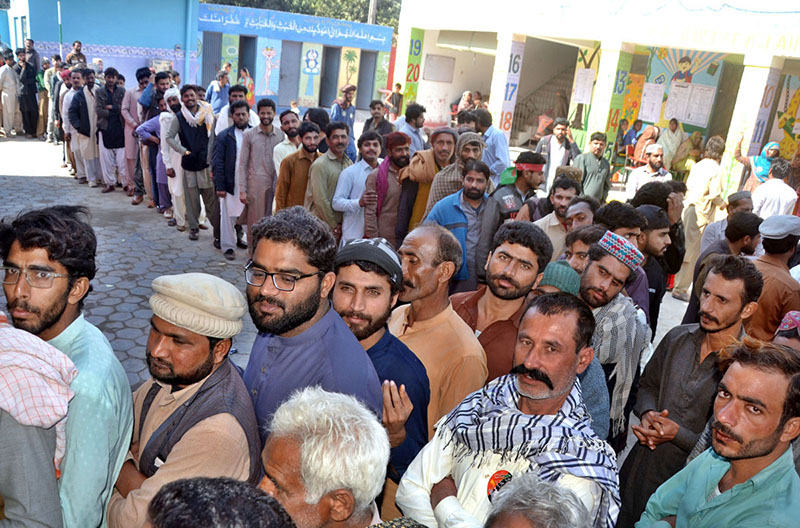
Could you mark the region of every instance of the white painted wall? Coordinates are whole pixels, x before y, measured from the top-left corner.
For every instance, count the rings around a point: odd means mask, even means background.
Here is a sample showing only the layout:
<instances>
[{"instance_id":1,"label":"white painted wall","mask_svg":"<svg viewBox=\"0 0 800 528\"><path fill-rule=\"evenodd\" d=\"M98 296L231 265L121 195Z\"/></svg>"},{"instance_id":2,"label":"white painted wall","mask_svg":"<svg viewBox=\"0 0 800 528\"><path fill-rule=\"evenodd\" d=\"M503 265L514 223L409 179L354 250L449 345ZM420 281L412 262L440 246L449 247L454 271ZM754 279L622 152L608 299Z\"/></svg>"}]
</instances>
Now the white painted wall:
<instances>
[{"instance_id":1,"label":"white painted wall","mask_svg":"<svg viewBox=\"0 0 800 528\"><path fill-rule=\"evenodd\" d=\"M528 37L525 46L520 84L518 91L518 99L526 96L547 82L560 72L576 63L578 48L576 47L550 41Z\"/></svg>"},{"instance_id":2,"label":"white painted wall","mask_svg":"<svg viewBox=\"0 0 800 528\"><path fill-rule=\"evenodd\" d=\"M426 107L426 124L433 125L450 123L450 103L462 94L464 90L479 91L484 95L489 93L494 63L494 56L458 51L447 48L441 48L436 45L439 30L426 30L423 43L422 67L418 90L418 102ZM453 83L436 82L424 80L424 71L425 57L430 54L452 57L456 58ZM404 70L396 70L395 82L405 83L405 74L398 80L398 72Z\"/></svg>"}]
</instances>

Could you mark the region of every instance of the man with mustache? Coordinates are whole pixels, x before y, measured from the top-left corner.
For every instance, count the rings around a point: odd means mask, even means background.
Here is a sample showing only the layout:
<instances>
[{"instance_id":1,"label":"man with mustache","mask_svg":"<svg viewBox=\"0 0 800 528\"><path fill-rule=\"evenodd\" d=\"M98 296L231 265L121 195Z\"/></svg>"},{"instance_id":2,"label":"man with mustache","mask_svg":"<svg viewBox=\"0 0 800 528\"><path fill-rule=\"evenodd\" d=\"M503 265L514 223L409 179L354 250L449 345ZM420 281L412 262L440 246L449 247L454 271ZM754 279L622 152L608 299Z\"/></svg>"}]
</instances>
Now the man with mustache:
<instances>
[{"instance_id":1,"label":"man with mustache","mask_svg":"<svg viewBox=\"0 0 800 528\"><path fill-rule=\"evenodd\" d=\"M388 331L387 323L402 286L402 270L399 257L387 240L381 238L350 240L337 253L335 264L336 281L331 298L333 307L357 338L372 362L382 384L383 398L383 420L392 448L384 494L382 518L394 518L401 515L393 503L398 483L408 465L427 442L427 411L431 390L425 367L409 348Z\"/></svg>"},{"instance_id":2,"label":"man with mustache","mask_svg":"<svg viewBox=\"0 0 800 528\"><path fill-rule=\"evenodd\" d=\"M742 343L728 351L722 365L725 372L719 384L713 406L712 450L707 450L661 486L649 500L645 511L636 526L642 528L653 526L691 526L695 528L708 528L720 526L796 526L800 513L800 481L792 461L791 442L800 435L800 359L794 350L746 338Z\"/></svg>"},{"instance_id":3,"label":"man with mustache","mask_svg":"<svg viewBox=\"0 0 800 528\"><path fill-rule=\"evenodd\" d=\"M589 248L589 262L581 276L580 297L592 309L597 325L591 342L596 356L603 366L611 400L609 441L618 453L624 449L627 430L627 417L630 411L625 408L638 372L639 363L643 350L649 346L650 331L644 320L639 318L636 308L629 298L621 294L623 287L635 277L635 269L641 265L644 258L637 248L620 235L607 231L603 237Z\"/></svg>"},{"instance_id":4,"label":"man with mustache","mask_svg":"<svg viewBox=\"0 0 800 528\"><path fill-rule=\"evenodd\" d=\"M553 245L553 253L550 261L556 261L564 251L565 239L568 231L567 222L567 211L573 198L580 194L580 184L566 176L560 176L555 179L550 189L549 200L553 207L553 211L533 223L538 227L541 228L550 239Z\"/></svg>"},{"instance_id":5,"label":"man with mustache","mask_svg":"<svg viewBox=\"0 0 800 528\"><path fill-rule=\"evenodd\" d=\"M426 220L445 227L457 237L462 248L462 264L451 287L451 293L467 291L473 291L477 288L479 279L484 278L485 272L482 265L487 260L488 248L494 234L500 223L500 214L499 203L490 199L486 192L490 181L490 168L483 161L468 161L463 170L462 189L456 193L440 200L430 212Z\"/></svg>"},{"instance_id":6,"label":"man with mustache","mask_svg":"<svg viewBox=\"0 0 800 528\"><path fill-rule=\"evenodd\" d=\"M261 474L260 452L261 446L255 415L247 390L238 371L228 358L233 338L241 331L246 305L244 297L237 288L222 279L203 273L158 276L152 283L154 294L148 299L153 313L146 349L146 360L152 379L144 383L134 394L134 428L128 460L122 466L108 509L108 528L141 527L147 523L147 506L163 485L180 479L196 477L228 477L257 484Z\"/></svg>"},{"instance_id":7,"label":"man with mustache","mask_svg":"<svg viewBox=\"0 0 800 528\"><path fill-rule=\"evenodd\" d=\"M92 288L90 282L96 274L96 236L88 220L88 208L72 206L56 206L27 212L8 222L0 223L0 255L3 261L0 273L9 314L14 326L37 336L68 356L79 370L70 386L75 395L69 404L66 431L66 452L60 467L59 491L64 527L77 528L103 525L104 512L113 491L113 483L124 461L133 428L132 402L128 377L104 335L82 315L83 302Z\"/></svg>"},{"instance_id":8,"label":"man with mustache","mask_svg":"<svg viewBox=\"0 0 800 528\"><path fill-rule=\"evenodd\" d=\"M293 391L314 384L328 391L350 394L358 398L381 418L383 399L377 375L370 359L343 320L331 307L329 296L335 282L334 265L336 254L336 242L329 228L320 220L298 205L264 218L253 227L253 257L245 268L246 291L251 318L258 331L243 378L253 401L263 443L266 439L268 423L277 408Z\"/></svg>"},{"instance_id":9,"label":"man with mustache","mask_svg":"<svg viewBox=\"0 0 800 528\"><path fill-rule=\"evenodd\" d=\"M760 274L753 263L742 257L727 255L719 258L711 268L703 286L700 303L700 323L677 326L665 335L647 365L641 378L634 412L640 417L641 424L632 428L639 442L629 454L620 472L623 506L618 526L630 527L639 519L648 499L660 485L682 469L688 455L698 440L711 413L713 398L721 376L718 363L720 350L744 336L743 321L753 315L757 308L756 301L761 293L763 282Z\"/></svg>"},{"instance_id":10,"label":"man with mustache","mask_svg":"<svg viewBox=\"0 0 800 528\"><path fill-rule=\"evenodd\" d=\"M432 437L435 424L468 394L484 385L487 375L485 354L473 331L454 311L448 297L451 280L461 265L462 249L456 237L448 230L436 224L426 223L409 232L399 250L403 274L403 286L399 293L399 300L405 303L394 310L389 321L389 330L416 354L425 367L430 381L431 397L428 407L428 438Z\"/></svg>"},{"instance_id":11,"label":"man with mustache","mask_svg":"<svg viewBox=\"0 0 800 528\"><path fill-rule=\"evenodd\" d=\"M399 245L396 239L396 231L400 201L401 190L399 178L399 173L408 166L410 161L410 147L411 139L402 132L392 132L386 138L386 148L388 155L379 165L370 172L366 179L363 197L364 201L364 236L370 238L379 236L387 240L394 248Z\"/></svg>"},{"instance_id":12,"label":"man with mustache","mask_svg":"<svg viewBox=\"0 0 800 528\"><path fill-rule=\"evenodd\" d=\"M594 527L613 527L619 511L616 458L611 448L593 432L583 399L581 385L576 379L590 364L594 356L590 342L596 325L588 306L572 294L560 292L537 296L527 307L520 322L514 350L514 366L509 373L468 396L439 422L435 435L410 465L399 486L397 502L406 515L427 526L480 526L486 519L496 491L509 481L529 472L575 493L589 512Z\"/></svg>"},{"instance_id":13,"label":"man with mustache","mask_svg":"<svg viewBox=\"0 0 800 528\"><path fill-rule=\"evenodd\" d=\"M365 191L368 176L378 167L381 162L379 155L383 147L383 139L377 132L368 130L358 138L357 145L361 159L357 162L343 170L339 176L332 200L332 209L342 213L342 242L364 238L365 222L365 209L368 204L374 204L377 200L377 192L373 189L368 192ZM376 224L373 228L378 229Z\"/></svg>"},{"instance_id":14,"label":"man with mustache","mask_svg":"<svg viewBox=\"0 0 800 528\"><path fill-rule=\"evenodd\" d=\"M459 135L455 148L455 160L437 172L434 177L431 184L424 213L422 217L423 221L437 202L461 189L463 185L463 168L468 161L481 159L484 148L484 144L480 134L473 132L464 132Z\"/></svg>"}]
</instances>

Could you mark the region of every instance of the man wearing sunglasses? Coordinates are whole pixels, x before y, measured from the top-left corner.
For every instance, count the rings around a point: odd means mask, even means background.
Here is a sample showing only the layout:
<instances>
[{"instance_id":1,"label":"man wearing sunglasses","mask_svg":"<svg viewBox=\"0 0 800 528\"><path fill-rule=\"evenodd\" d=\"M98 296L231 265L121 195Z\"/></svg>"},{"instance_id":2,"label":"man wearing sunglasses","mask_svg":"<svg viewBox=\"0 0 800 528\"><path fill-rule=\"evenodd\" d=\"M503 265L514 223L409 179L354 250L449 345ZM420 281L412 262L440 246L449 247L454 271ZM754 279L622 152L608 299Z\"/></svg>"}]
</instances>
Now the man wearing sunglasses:
<instances>
[{"instance_id":1,"label":"man wearing sunglasses","mask_svg":"<svg viewBox=\"0 0 800 528\"><path fill-rule=\"evenodd\" d=\"M258 333L243 378L254 405L263 444L266 440L268 426L275 409L295 391L308 386L318 386L328 391L350 394L358 398L381 418L383 403L382 390L371 360L344 321L331 307L329 296L335 282L334 265L337 247L332 233L328 226L301 207L295 206L264 218L252 227L253 257L245 268L246 290L250 314Z\"/></svg>"},{"instance_id":2,"label":"man wearing sunglasses","mask_svg":"<svg viewBox=\"0 0 800 528\"><path fill-rule=\"evenodd\" d=\"M85 207L55 206L21 214L12 221L0 223L0 276L9 314L15 327L37 336L68 356L78 369L78 374L69 385L75 394L68 406L65 455L60 467L59 493L65 527L101 526L114 483L127 454L133 428L132 398L127 375L103 334L83 317L82 310L84 299L91 291L90 281L95 277L97 237L88 221L88 211Z\"/></svg>"}]
</instances>

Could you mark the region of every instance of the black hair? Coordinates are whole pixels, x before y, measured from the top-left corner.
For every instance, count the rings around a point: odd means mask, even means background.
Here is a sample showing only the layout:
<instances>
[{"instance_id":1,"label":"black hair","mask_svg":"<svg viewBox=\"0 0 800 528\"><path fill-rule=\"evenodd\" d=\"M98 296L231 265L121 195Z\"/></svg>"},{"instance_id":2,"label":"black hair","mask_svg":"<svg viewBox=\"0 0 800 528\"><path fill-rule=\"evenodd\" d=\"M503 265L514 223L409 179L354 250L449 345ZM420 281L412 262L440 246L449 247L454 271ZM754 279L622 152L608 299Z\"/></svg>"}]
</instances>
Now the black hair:
<instances>
[{"instance_id":1,"label":"black hair","mask_svg":"<svg viewBox=\"0 0 800 528\"><path fill-rule=\"evenodd\" d=\"M490 251L493 252L501 245L505 243L521 245L532 251L537 257L538 272L543 272L548 263L550 262L554 249L551 241L542 229L530 222L511 222L509 223L503 223L497 230L492 240Z\"/></svg>"},{"instance_id":2,"label":"black hair","mask_svg":"<svg viewBox=\"0 0 800 528\"><path fill-rule=\"evenodd\" d=\"M91 76L96 76L95 71L89 68L85 68L81 70L81 75L83 79L86 79Z\"/></svg>"},{"instance_id":3,"label":"black hair","mask_svg":"<svg viewBox=\"0 0 800 528\"><path fill-rule=\"evenodd\" d=\"M726 239L732 242L736 242L747 236L754 238L759 235L759 227L764 220L754 213L739 211L728 217L727 224L724 234Z\"/></svg>"},{"instance_id":4,"label":"black hair","mask_svg":"<svg viewBox=\"0 0 800 528\"><path fill-rule=\"evenodd\" d=\"M244 94L245 96L248 94L248 90L244 85L238 84L232 85L229 89L228 93L230 94L236 92L240 92Z\"/></svg>"},{"instance_id":5,"label":"black hair","mask_svg":"<svg viewBox=\"0 0 800 528\"><path fill-rule=\"evenodd\" d=\"M316 124L320 129L320 131L325 130L330 122L330 116L327 110L320 108L308 108L303 117L303 121L310 121Z\"/></svg>"},{"instance_id":6,"label":"black hair","mask_svg":"<svg viewBox=\"0 0 800 528\"><path fill-rule=\"evenodd\" d=\"M105 69L104 74L107 78L107 76L112 76L119 77L119 71L112 67L110 67Z\"/></svg>"},{"instance_id":7,"label":"black hair","mask_svg":"<svg viewBox=\"0 0 800 528\"><path fill-rule=\"evenodd\" d=\"M791 165L789 161L783 158L778 157L772 161L769 173L770 176L776 179L784 180L788 177L791 172Z\"/></svg>"},{"instance_id":8,"label":"black hair","mask_svg":"<svg viewBox=\"0 0 800 528\"><path fill-rule=\"evenodd\" d=\"M741 293L742 306L750 302L757 302L762 292L763 286L763 279L761 274L752 261L744 257L732 255L720 255L712 259L710 268L708 273L722 276L726 281L743 280L744 289Z\"/></svg>"},{"instance_id":9,"label":"black hair","mask_svg":"<svg viewBox=\"0 0 800 528\"><path fill-rule=\"evenodd\" d=\"M557 117L553 122L553 129L557 126L567 126L567 128L569 124L567 119L563 117Z\"/></svg>"},{"instance_id":10,"label":"black hair","mask_svg":"<svg viewBox=\"0 0 800 528\"><path fill-rule=\"evenodd\" d=\"M592 212L593 216L597 210L600 206L600 202L592 196L586 195L580 195L574 197L570 202L568 208L579 203L586 203Z\"/></svg>"},{"instance_id":11,"label":"black hair","mask_svg":"<svg viewBox=\"0 0 800 528\"><path fill-rule=\"evenodd\" d=\"M515 163L539 164L543 165L546 164L546 160L545 156L539 153L534 152L530 151L522 151L518 156Z\"/></svg>"},{"instance_id":12,"label":"black hair","mask_svg":"<svg viewBox=\"0 0 800 528\"><path fill-rule=\"evenodd\" d=\"M357 140L357 146L359 150L362 147L364 142L369 141L378 141L382 149L384 145L384 139L379 133L374 130L368 130L363 133Z\"/></svg>"},{"instance_id":13,"label":"black hair","mask_svg":"<svg viewBox=\"0 0 800 528\"><path fill-rule=\"evenodd\" d=\"M337 248L336 241L328 225L310 213L300 206L294 206L279 211L271 216L264 217L252 227L253 247L257 246L258 242L263 239L278 243L290 243L305 253L308 264L324 273L333 271Z\"/></svg>"},{"instance_id":14,"label":"black hair","mask_svg":"<svg viewBox=\"0 0 800 528\"><path fill-rule=\"evenodd\" d=\"M670 179L663 182L668 186L672 192L683 194L686 194L687 190L687 185L683 181Z\"/></svg>"},{"instance_id":15,"label":"black hair","mask_svg":"<svg viewBox=\"0 0 800 528\"><path fill-rule=\"evenodd\" d=\"M82 44L82 42L78 40L75 40L73 43L73 48L75 44Z\"/></svg>"},{"instance_id":16,"label":"black hair","mask_svg":"<svg viewBox=\"0 0 800 528\"><path fill-rule=\"evenodd\" d=\"M634 119L633 125L639 124L639 125L643 124L642 120L640 119L636 119L635 121Z\"/></svg>"},{"instance_id":17,"label":"black hair","mask_svg":"<svg viewBox=\"0 0 800 528\"><path fill-rule=\"evenodd\" d=\"M126 80L124 75L120 74L118 74L117 79L119 82L120 80L124 82Z\"/></svg>"},{"instance_id":18,"label":"black hair","mask_svg":"<svg viewBox=\"0 0 800 528\"><path fill-rule=\"evenodd\" d=\"M407 105L405 112L406 121L416 120L418 118L424 113L426 112L426 107L414 102Z\"/></svg>"},{"instance_id":19,"label":"black hair","mask_svg":"<svg viewBox=\"0 0 800 528\"><path fill-rule=\"evenodd\" d=\"M396 284L392 279L391 275L383 268L374 262L362 260L351 260L342 262L335 266L334 272L338 275L341 268L348 267L352 265L357 265L363 272L373 272L386 279L390 287L390 294L393 295L399 292L402 287L400 284Z\"/></svg>"},{"instance_id":20,"label":"black hair","mask_svg":"<svg viewBox=\"0 0 800 528\"><path fill-rule=\"evenodd\" d=\"M607 142L606 134L598 131L599 132L594 132L590 137L590 142L593 141L601 141L605 143Z\"/></svg>"},{"instance_id":21,"label":"black hair","mask_svg":"<svg viewBox=\"0 0 800 528\"><path fill-rule=\"evenodd\" d=\"M50 259L60 263L67 271L69 289L78 278L86 277L90 281L94 278L97 270L96 261L97 238L93 229L89 222L90 217L89 208L82 206L59 205L21 213L13 220L0 222L0 256L3 260L7 259L12 245L16 240L23 250L41 248L46 250ZM78 308L82 308L82 298Z\"/></svg>"},{"instance_id":22,"label":"black hair","mask_svg":"<svg viewBox=\"0 0 800 528\"><path fill-rule=\"evenodd\" d=\"M565 247L572 246L576 241L580 241L588 246L597 243L605 234L606 230L596 225L586 225L568 232L565 239Z\"/></svg>"},{"instance_id":23,"label":"black hair","mask_svg":"<svg viewBox=\"0 0 800 528\"><path fill-rule=\"evenodd\" d=\"M295 528L294 523L287 512L275 498L246 482L228 478L195 477L173 481L164 485L153 498L147 508L147 517L153 528L183 528L187 526L202 526L206 528Z\"/></svg>"},{"instance_id":24,"label":"black hair","mask_svg":"<svg viewBox=\"0 0 800 528\"><path fill-rule=\"evenodd\" d=\"M673 192L665 182L654 181L644 184L635 194L630 203L635 208L644 205L652 205L668 210L668 204L667 197Z\"/></svg>"},{"instance_id":25,"label":"black hair","mask_svg":"<svg viewBox=\"0 0 800 528\"><path fill-rule=\"evenodd\" d=\"M219 70L216 77L217 79L221 79L223 77L228 76L228 71L227 73L224 69L220 69L222 70Z\"/></svg>"},{"instance_id":26,"label":"black hair","mask_svg":"<svg viewBox=\"0 0 800 528\"><path fill-rule=\"evenodd\" d=\"M169 73L165 71L160 71L155 74L154 82L157 84L159 80L168 79L169 79Z\"/></svg>"},{"instance_id":27,"label":"black hair","mask_svg":"<svg viewBox=\"0 0 800 528\"><path fill-rule=\"evenodd\" d=\"M794 235L790 235L781 239L771 239L762 237L762 246L766 254L782 254L795 250L800 239L800 237Z\"/></svg>"},{"instance_id":28,"label":"black hair","mask_svg":"<svg viewBox=\"0 0 800 528\"><path fill-rule=\"evenodd\" d=\"M180 95L182 96L186 93L190 91L197 93L197 89L195 85L190 84L186 84L180 88Z\"/></svg>"},{"instance_id":29,"label":"black hair","mask_svg":"<svg viewBox=\"0 0 800 528\"><path fill-rule=\"evenodd\" d=\"M274 111L276 110L276 106L275 102L271 99L267 98L263 98L258 101L256 106L257 110L257 111L264 107L266 107L270 108Z\"/></svg>"},{"instance_id":30,"label":"black hair","mask_svg":"<svg viewBox=\"0 0 800 528\"><path fill-rule=\"evenodd\" d=\"M60 55L58 54L53 54L51 57L52 60L55 61L61 61L62 59Z\"/></svg>"},{"instance_id":31,"label":"black hair","mask_svg":"<svg viewBox=\"0 0 800 528\"><path fill-rule=\"evenodd\" d=\"M487 164L482 161L478 160L469 160L464 166L462 173L462 177L466 176L467 173L472 171L482 173L486 179L487 182L490 181L490 170Z\"/></svg>"},{"instance_id":32,"label":"black hair","mask_svg":"<svg viewBox=\"0 0 800 528\"><path fill-rule=\"evenodd\" d=\"M279 118L279 122L283 123L282 122L283 118L288 115L290 114L294 114L294 113L291 109L287 109L280 113Z\"/></svg>"},{"instance_id":33,"label":"black hair","mask_svg":"<svg viewBox=\"0 0 800 528\"><path fill-rule=\"evenodd\" d=\"M567 176L559 176L555 178L550 191L550 196L554 195L556 190L559 189L563 190L574 189L576 194L580 194L581 190L580 184L573 179Z\"/></svg>"},{"instance_id":34,"label":"black hair","mask_svg":"<svg viewBox=\"0 0 800 528\"><path fill-rule=\"evenodd\" d=\"M232 116L235 110L239 108L246 108L249 113L249 111L250 107L246 100L237 100L230 104L229 108L229 112L231 116Z\"/></svg>"},{"instance_id":35,"label":"black hair","mask_svg":"<svg viewBox=\"0 0 800 528\"><path fill-rule=\"evenodd\" d=\"M691 63L691 58L688 56L684 56L679 59L678 64L685 63Z\"/></svg>"},{"instance_id":36,"label":"black hair","mask_svg":"<svg viewBox=\"0 0 800 528\"><path fill-rule=\"evenodd\" d=\"M302 138L305 135L310 132L314 132L319 133L320 129L315 122L308 121L303 121L298 128L298 137Z\"/></svg>"},{"instance_id":37,"label":"black hair","mask_svg":"<svg viewBox=\"0 0 800 528\"><path fill-rule=\"evenodd\" d=\"M467 110L463 110L458 113L456 117L457 125L460 125L468 123L476 123L477 121L474 113Z\"/></svg>"},{"instance_id":38,"label":"black hair","mask_svg":"<svg viewBox=\"0 0 800 528\"><path fill-rule=\"evenodd\" d=\"M326 128L326 136L330 137L332 133L336 130L340 130L342 129L346 131L346 134L349 134L350 129L347 123L340 121L333 121L328 124Z\"/></svg>"},{"instance_id":39,"label":"black hair","mask_svg":"<svg viewBox=\"0 0 800 528\"><path fill-rule=\"evenodd\" d=\"M135 75L137 82L143 79L144 78L149 78L151 74L150 70L145 67L141 67L143 68L138 68L135 73Z\"/></svg>"},{"instance_id":40,"label":"black hair","mask_svg":"<svg viewBox=\"0 0 800 528\"><path fill-rule=\"evenodd\" d=\"M487 110L483 108L480 108L473 111L476 118L476 122L483 127L488 127L492 125L492 117L491 113Z\"/></svg>"},{"instance_id":41,"label":"black hair","mask_svg":"<svg viewBox=\"0 0 800 528\"><path fill-rule=\"evenodd\" d=\"M642 229L646 227L647 223L645 219L632 205L620 202L615 200L604 205L597 210L594 215L594 223L603 225L610 231L614 231L620 228L634 228L638 227Z\"/></svg>"},{"instance_id":42,"label":"black hair","mask_svg":"<svg viewBox=\"0 0 800 528\"><path fill-rule=\"evenodd\" d=\"M369 104L369 108L372 109L377 106L382 106L385 110L385 106L383 102L384 101L382 101L378 99L373 99Z\"/></svg>"},{"instance_id":43,"label":"black hair","mask_svg":"<svg viewBox=\"0 0 800 528\"><path fill-rule=\"evenodd\" d=\"M588 305L576 296L565 292L558 292L544 294L536 297L527 304L523 315L523 319L531 309L542 315L549 316L567 314L574 314L570 319L575 321L575 326L573 338L576 344L576 354L583 348L590 346L596 323L591 310Z\"/></svg>"}]
</instances>

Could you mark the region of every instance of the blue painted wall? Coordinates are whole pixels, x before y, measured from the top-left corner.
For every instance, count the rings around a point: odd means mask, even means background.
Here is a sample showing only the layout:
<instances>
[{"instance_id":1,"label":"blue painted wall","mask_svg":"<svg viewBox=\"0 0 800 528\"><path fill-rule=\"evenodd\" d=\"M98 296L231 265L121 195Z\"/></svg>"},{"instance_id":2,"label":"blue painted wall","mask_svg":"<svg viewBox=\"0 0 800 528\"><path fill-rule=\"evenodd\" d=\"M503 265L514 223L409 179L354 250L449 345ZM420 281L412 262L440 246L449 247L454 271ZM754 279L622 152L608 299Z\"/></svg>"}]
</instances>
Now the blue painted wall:
<instances>
[{"instance_id":1,"label":"blue painted wall","mask_svg":"<svg viewBox=\"0 0 800 528\"><path fill-rule=\"evenodd\" d=\"M10 45L11 41L9 29L7 11L5 10L0 10L0 40L6 44Z\"/></svg>"}]
</instances>

